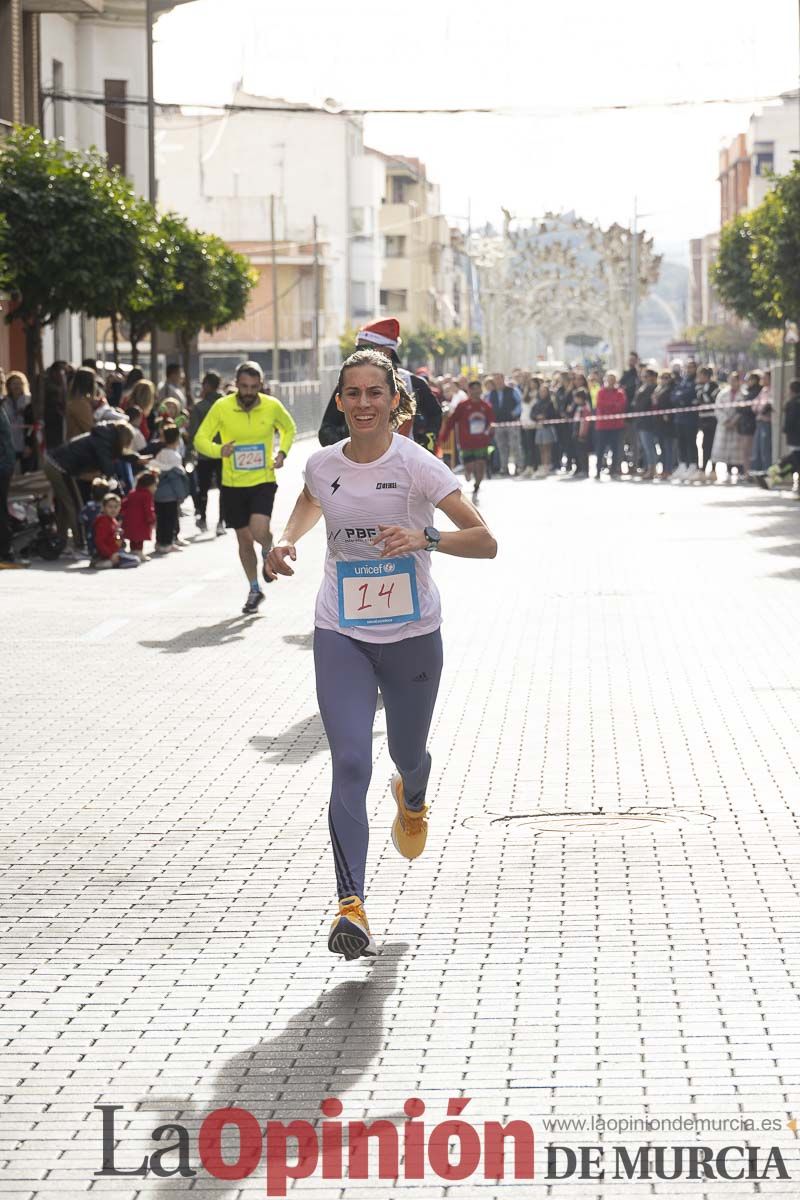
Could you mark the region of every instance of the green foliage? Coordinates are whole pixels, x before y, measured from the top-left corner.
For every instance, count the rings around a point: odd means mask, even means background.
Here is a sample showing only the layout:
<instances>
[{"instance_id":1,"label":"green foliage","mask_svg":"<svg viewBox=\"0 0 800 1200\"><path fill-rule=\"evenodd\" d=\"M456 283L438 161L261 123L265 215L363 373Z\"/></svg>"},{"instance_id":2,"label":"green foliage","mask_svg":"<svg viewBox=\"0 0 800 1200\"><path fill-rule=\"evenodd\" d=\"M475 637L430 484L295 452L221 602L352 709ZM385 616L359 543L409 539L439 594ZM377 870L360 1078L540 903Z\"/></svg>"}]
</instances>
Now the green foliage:
<instances>
[{"instance_id":1,"label":"green foliage","mask_svg":"<svg viewBox=\"0 0 800 1200\"><path fill-rule=\"evenodd\" d=\"M354 328L348 327L339 338L339 342L340 352L343 360L350 356L356 350L356 340L358 331Z\"/></svg>"},{"instance_id":2,"label":"green foliage","mask_svg":"<svg viewBox=\"0 0 800 1200\"><path fill-rule=\"evenodd\" d=\"M176 333L183 344L187 345L202 330L212 332L243 316L256 276L245 257L230 250L220 238L191 229L183 218L171 213L161 218L158 231L167 249L164 268L150 313L158 326Z\"/></svg>"},{"instance_id":3,"label":"green foliage","mask_svg":"<svg viewBox=\"0 0 800 1200\"><path fill-rule=\"evenodd\" d=\"M134 360L136 360L138 343L156 327L159 310L173 290L172 263L174 246L169 236L169 229L155 213L153 219L142 227L135 284L122 299L119 308L120 315L129 327Z\"/></svg>"},{"instance_id":4,"label":"green foliage","mask_svg":"<svg viewBox=\"0 0 800 1200\"><path fill-rule=\"evenodd\" d=\"M722 229L718 258L713 270L712 281L724 303L734 312L760 330L776 329L789 319L796 320L800 314L800 166L796 163L788 174L777 179L774 188L755 210L738 215Z\"/></svg>"},{"instance_id":5,"label":"green foliage","mask_svg":"<svg viewBox=\"0 0 800 1200\"><path fill-rule=\"evenodd\" d=\"M92 316L106 316L115 311L119 299L135 283L139 225L146 218L143 203L137 199L127 181L115 171L108 171L104 157L96 151L70 151L57 141L46 141L35 128L19 128L0 144L0 210L6 221L0 236L0 285L19 301L12 317L35 327L50 324L68 310L83 311Z\"/></svg>"},{"instance_id":6,"label":"green foliage","mask_svg":"<svg viewBox=\"0 0 800 1200\"><path fill-rule=\"evenodd\" d=\"M401 348L403 358L412 369L442 358L444 354L444 336L442 331L421 324L418 330L409 334L404 338Z\"/></svg>"},{"instance_id":7,"label":"green foliage","mask_svg":"<svg viewBox=\"0 0 800 1200\"><path fill-rule=\"evenodd\" d=\"M118 314L130 323L133 346L157 324L177 332L184 346L203 328L211 332L243 316L255 277L246 259L230 250L220 239L191 230L184 220L171 214L160 218L117 170L109 170L104 156L95 150L68 151L60 141L46 141L36 128L18 128L0 144L0 289L10 292L17 303L6 319L23 322L29 345L29 370L41 365L41 330L68 310L111 319L115 329Z\"/></svg>"},{"instance_id":8,"label":"green foliage","mask_svg":"<svg viewBox=\"0 0 800 1200\"><path fill-rule=\"evenodd\" d=\"M456 329L439 330L428 326L421 326L418 331L404 335L398 352L401 359L412 369L424 365L433 365L438 370L443 370L444 361L450 359L460 360L467 357L467 336L464 331ZM356 347L357 329L348 328L339 338L340 349L343 359L353 353ZM472 333L472 354L478 356L481 352L481 341L479 335Z\"/></svg>"},{"instance_id":9,"label":"green foliage","mask_svg":"<svg viewBox=\"0 0 800 1200\"><path fill-rule=\"evenodd\" d=\"M682 335L685 340L696 344L698 357L703 361L709 361L727 367L736 366L743 358L747 363L767 362L781 356L782 338L780 330L774 329L759 332L751 323L743 322L718 325L700 325L688 327Z\"/></svg>"},{"instance_id":10,"label":"green foliage","mask_svg":"<svg viewBox=\"0 0 800 1200\"><path fill-rule=\"evenodd\" d=\"M719 252L711 271L711 280L724 304L741 319L763 322L764 314L755 315L757 304L753 267L754 235L751 213L741 213L725 225L721 231Z\"/></svg>"},{"instance_id":11,"label":"green foliage","mask_svg":"<svg viewBox=\"0 0 800 1200\"><path fill-rule=\"evenodd\" d=\"M775 306L785 318L797 321L800 317L800 162L796 161L789 173L777 179L774 191L769 196L773 225L773 238L769 266L774 273Z\"/></svg>"}]
</instances>

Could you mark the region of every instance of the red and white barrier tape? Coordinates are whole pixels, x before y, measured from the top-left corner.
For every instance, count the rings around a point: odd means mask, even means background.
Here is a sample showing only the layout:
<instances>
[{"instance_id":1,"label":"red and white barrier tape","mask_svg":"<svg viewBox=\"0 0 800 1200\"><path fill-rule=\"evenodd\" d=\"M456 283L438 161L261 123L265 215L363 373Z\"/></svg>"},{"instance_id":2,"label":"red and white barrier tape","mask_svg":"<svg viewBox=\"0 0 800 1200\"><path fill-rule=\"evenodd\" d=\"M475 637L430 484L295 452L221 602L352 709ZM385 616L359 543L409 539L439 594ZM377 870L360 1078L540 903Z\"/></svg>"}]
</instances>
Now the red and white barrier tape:
<instances>
[{"instance_id":1,"label":"red and white barrier tape","mask_svg":"<svg viewBox=\"0 0 800 1200\"><path fill-rule=\"evenodd\" d=\"M714 404L698 405L665 409L653 409L641 411L597 414L594 410L591 414L535 420L532 424L523 426L520 420L508 422L492 422L492 429L500 426L505 428L514 427L535 429L545 425L572 424L580 424L585 421L590 422L628 421L647 417L652 418L659 418L665 415L711 413L731 409L743 411L752 407L752 402L719 405Z\"/></svg>"}]
</instances>

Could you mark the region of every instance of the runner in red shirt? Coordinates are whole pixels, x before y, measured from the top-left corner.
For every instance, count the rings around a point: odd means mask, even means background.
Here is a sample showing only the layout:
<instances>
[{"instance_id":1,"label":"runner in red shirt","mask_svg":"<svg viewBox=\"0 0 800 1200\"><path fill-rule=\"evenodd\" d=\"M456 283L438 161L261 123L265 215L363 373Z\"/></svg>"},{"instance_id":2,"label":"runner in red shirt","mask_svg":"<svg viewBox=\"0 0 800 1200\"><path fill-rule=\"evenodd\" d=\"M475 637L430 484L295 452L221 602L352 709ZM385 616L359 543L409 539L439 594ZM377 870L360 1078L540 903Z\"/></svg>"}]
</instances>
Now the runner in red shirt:
<instances>
[{"instance_id":1,"label":"runner in red shirt","mask_svg":"<svg viewBox=\"0 0 800 1200\"><path fill-rule=\"evenodd\" d=\"M445 441L450 431L454 426L467 481L474 478L472 498L477 499L480 485L486 475L486 465L493 436L494 413L491 404L482 397L482 386L479 380L469 382L467 399L463 400L450 409L442 425L439 436L439 446Z\"/></svg>"}]
</instances>

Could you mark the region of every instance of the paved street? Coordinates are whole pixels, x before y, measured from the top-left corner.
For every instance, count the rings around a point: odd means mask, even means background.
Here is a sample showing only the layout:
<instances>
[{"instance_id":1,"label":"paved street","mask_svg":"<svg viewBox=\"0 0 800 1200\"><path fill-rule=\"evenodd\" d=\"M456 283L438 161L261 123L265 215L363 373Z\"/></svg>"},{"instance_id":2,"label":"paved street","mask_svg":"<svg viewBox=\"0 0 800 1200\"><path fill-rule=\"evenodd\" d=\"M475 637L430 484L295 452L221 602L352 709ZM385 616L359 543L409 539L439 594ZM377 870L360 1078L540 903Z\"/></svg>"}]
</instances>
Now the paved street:
<instances>
[{"instance_id":1,"label":"paved street","mask_svg":"<svg viewBox=\"0 0 800 1200\"><path fill-rule=\"evenodd\" d=\"M798 1136L787 1123L800 1115L799 941L800 503L751 489L552 480L488 483L481 506L501 545L495 562L435 561L444 606L445 670L433 732L433 805L427 853L410 865L390 845L389 761L381 712L376 718L367 911L383 952L375 963L344 964L325 949L335 896L326 815L330 763L315 701L310 636L325 537L318 527L300 546L296 580L275 584L256 619L238 615L245 596L232 538L201 537L190 549L124 573L60 564L0 575L5 704L3 758L1 1191L4 1198L147 1197L188 1190L227 1197L264 1195L264 1166L239 1183L210 1178L102 1177L101 1104L117 1105L118 1168L131 1170L157 1148L150 1131L172 1120L190 1129L192 1168L199 1169L195 1133L206 1113L232 1103L266 1120L315 1119L326 1095L342 1099L344 1121L403 1117L408 1097L424 1099L428 1131L445 1118L449 1098L471 1097L465 1121L530 1121L536 1136L536 1180L402 1180L322 1180L320 1172L290 1189L306 1198L559 1196L594 1199L800 1195ZM792 1180L764 1180L546 1180L546 1144L600 1144L599 1131L547 1131L545 1120L591 1118L752 1118L757 1131L605 1133L610 1145L779 1146ZM289 459L277 502L279 530L294 500L307 443Z\"/></svg>"}]
</instances>

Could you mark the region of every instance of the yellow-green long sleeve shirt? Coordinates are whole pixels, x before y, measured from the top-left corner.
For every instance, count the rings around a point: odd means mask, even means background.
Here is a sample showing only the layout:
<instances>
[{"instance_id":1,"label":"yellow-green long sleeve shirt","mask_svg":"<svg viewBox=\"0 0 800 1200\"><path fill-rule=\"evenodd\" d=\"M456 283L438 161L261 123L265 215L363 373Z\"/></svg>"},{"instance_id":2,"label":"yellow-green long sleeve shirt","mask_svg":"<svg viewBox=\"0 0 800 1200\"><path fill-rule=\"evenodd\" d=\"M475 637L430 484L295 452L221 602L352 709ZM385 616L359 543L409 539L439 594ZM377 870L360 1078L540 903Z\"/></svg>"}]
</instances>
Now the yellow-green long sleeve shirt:
<instances>
[{"instance_id":1,"label":"yellow-green long sleeve shirt","mask_svg":"<svg viewBox=\"0 0 800 1200\"><path fill-rule=\"evenodd\" d=\"M293 443L296 431L295 422L284 406L274 397L259 392L257 403L247 411L239 405L238 394L234 393L216 400L195 434L194 445L199 452L210 458L222 459L222 485L230 487L248 487L267 482L276 482L273 461L274 432L278 430L280 437L280 450L287 454ZM235 442L234 452L228 457L221 457L222 445ZM220 443L212 440L219 433Z\"/></svg>"}]
</instances>

